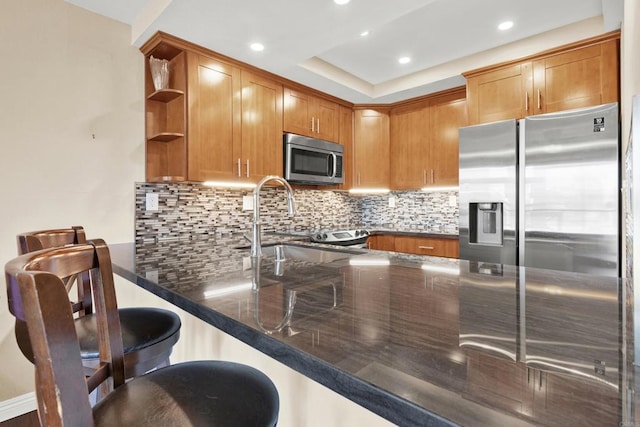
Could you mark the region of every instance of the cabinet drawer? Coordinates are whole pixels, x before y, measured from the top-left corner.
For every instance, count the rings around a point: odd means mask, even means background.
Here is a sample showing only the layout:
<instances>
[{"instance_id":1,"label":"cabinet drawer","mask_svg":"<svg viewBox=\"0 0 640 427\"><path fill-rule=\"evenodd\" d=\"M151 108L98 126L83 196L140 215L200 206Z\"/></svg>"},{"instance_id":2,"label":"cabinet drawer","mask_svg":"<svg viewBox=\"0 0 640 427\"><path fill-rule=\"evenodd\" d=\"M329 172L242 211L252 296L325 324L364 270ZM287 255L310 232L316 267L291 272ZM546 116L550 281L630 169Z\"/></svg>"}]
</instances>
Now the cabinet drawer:
<instances>
[{"instance_id":1,"label":"cabinet drawer","mask_svg":"<svg viewBox=\"0 0 640 427\"><path fill-rule=\"evenodd\" d=\"M395 251L399 252L423 255L438 256L443 257L458 258L459 254L458 245L458 241L454 239L438 238L428 238L408 236L395 236Z\"/></svg>"}]
</instances>

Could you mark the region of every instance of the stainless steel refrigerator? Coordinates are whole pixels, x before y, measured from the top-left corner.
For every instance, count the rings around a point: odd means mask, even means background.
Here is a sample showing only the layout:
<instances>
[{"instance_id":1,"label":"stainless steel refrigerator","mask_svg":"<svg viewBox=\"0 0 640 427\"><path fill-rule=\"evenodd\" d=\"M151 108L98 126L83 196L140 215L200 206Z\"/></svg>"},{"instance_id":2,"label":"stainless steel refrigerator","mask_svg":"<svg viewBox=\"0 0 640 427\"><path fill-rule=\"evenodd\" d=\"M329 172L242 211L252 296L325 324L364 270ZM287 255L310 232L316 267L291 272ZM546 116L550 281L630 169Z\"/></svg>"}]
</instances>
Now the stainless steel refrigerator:
<instances>
[{"instance_id":1,"label":"stainless steel refrigerator","mask_svg":"<svg viewBox=\"0 0 640 427\"><path fill-rule=\"evenodd\" d=\"M466 127L459 130L460 176L459 204L460 212L460 258L464 259L618 277L620 266L620 191L618 103L600 106Z\"/></svg>"}]
</instances>

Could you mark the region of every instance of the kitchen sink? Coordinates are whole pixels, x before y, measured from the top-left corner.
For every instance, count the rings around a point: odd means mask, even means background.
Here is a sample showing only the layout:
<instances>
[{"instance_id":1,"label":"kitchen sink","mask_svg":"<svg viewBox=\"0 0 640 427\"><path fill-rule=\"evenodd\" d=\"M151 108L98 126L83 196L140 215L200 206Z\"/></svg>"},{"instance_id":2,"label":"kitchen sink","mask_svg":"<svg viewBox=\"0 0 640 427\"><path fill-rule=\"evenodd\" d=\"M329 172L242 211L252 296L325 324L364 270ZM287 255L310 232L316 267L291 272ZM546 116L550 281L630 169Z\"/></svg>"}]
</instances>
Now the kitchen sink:
<instances>
[{"instance_id":1,"label":"kitchen sink","mask_svg":"<svg viewBox=\"0 0 640 427\"><path fill-rule=\"evenodd\" d=\"M315 263L327 263L357 255L364 253L363 251L344 249L320 248L284 243L276 243L272 244L262 245L262 252L264 257L275 258L276 261L296 260L301 261L305 261ZM237 248L240 249L251 249L247 246Z\"/></svg>"}]
</instances>

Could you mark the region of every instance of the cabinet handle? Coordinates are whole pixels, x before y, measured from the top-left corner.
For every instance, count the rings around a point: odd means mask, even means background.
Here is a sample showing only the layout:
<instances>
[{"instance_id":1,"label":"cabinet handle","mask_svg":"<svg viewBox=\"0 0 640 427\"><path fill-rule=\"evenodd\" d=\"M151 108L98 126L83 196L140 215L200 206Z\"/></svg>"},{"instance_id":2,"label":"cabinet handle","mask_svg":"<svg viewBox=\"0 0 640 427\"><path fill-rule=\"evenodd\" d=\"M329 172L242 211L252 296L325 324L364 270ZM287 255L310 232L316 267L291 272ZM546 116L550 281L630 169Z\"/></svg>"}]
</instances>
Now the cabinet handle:
<instances>
[{"instance_id":1,"label":"cabinet handle","mask_svg":"<svg viewBox=\"0 0 640 427\"><path fill-rule=\"evenodd\" d=\"M247 159L246 164L246 177L249 177L250 175L250 166L249 159Z\"/></svg>"},{"instance_id":2,"label":"cabinet handle","mask_svg":"<svg viewBox=\"0 0 640 427\"><path fill-rule=\"evenodd\" d=\"M239 157L237 160L237 167L238 173L238 177L241 177L241 160Z\"/></svg>"},{"instance_id":3,"label":"cabinet handle","mask_svg":"<svg viewBox=\"0 0 640 427\"><path fill-rule=\"evenodd\" d=\"M539 371L538 373L539 377L539 381L538 384L539 388L537 389L542 390L542 386L543 380L542 375L543 375L542 371Z\"/></svg>"},{"instance_id":4,"label":"cabinet handle","mask_svg":"<svg viewBox=\"0 0 640 427\"><path fill-rule=\"evenodd\" d=\"M423 169L423 184L427 184L426 169Z\"/></svg>"},{"instance_id":5,"label":"cabinet handle","mask_svg":"<svg viewBox=\"0 0 640 427\"><path fill-rule=\"evenodd\" d=\"M317 122L317 133L320 133L320 121L318 117Z\"/></svg>"},{"instance_id":6,"label":"cabinet handle","mask_svg":"<svg viewBox=\"0 0 640 427\"><path fill-rule=\"evenodd\" d=\"M529 110L528 101L528 94L529 93L525 92L525 111L528 111Z\"/></svg>"},{"instance_id":7,"label":"cabinet handle","mask_svg":"<svg viewBox=\"0 0 640 427\"><path fill-rule=\"evenodd\" d=\"M418 245L418 249L432 250L435 249L433 246L424 246L420 245L419 247Z\"/></svg>"},{"instance_id":8,"label":"cabinet handle","mask_svg":"<svg viewBox=\"0 0 640 427\"><path fill-rule=\"evenodd\" d=\"M311 132L315 132L315 117L312 117L311 120Z\"/></svg>"},{"instance_id":9,"label":"cabinet handle","mask_svg":"<svg viewBox=\"0 0 640 427\"><path fill-rule=\"evenodd\" d=\"M434 171L432 168L430 174L431 175L430 180L431 180L431 184L435 183L434 182Z\"/></svg>"},{"instance_id":10,"label":"cabinet handle","mask_svg":"<svg viewBox=\"0 0 640 427\"><path fill-rule=\"evenodd\" d=\"M537 91L537 108L540 109L541 109L541 93L539 88Z\"/></svg>"}]
</instances>

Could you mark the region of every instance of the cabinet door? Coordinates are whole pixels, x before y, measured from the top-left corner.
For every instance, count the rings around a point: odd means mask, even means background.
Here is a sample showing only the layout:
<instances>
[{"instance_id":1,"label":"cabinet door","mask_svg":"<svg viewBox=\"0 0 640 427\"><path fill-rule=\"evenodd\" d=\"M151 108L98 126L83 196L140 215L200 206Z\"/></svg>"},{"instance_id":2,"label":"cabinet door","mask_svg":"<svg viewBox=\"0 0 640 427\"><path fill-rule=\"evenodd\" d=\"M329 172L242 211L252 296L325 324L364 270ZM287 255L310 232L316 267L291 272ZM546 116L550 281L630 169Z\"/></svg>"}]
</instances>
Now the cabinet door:
<instances>
[{"instance_id":1,"label":"cabinet door","mask_svg":"<svg viewBox=\"0 0 640 427\"><path fill-rule=\"evenodd\" d=\"M355 171L354 187L365 188L389 188L389 118L388 113L369 109L355 111L354 137L355 155L354 171Z\"/></svg>"},{"instance_id":2,"label":"cabinet door","mask_svg":"<svg viewBox=\"0 0 640 427\"><path fill-rule=\"evenodd\" d=\"M189 52L188 57L188 75L189 83L188 93L189 113L188 180L200 181L219 178L237 177L238 161L241 156L240 136L241 132L240 99L241 84L240 70L228 64L204 56Z\"/></svg>"},{"instance_id":3,"label":"cabinet door","mask_svg":"<svg viewBox=\"0 0 640 427\"><path fill-rule=\"evenodd\" d=\"M607 42L575 50L534 61L534 93L535 97L534 110L536 114L553 112L597 105L618 101L618 40L611 40Z\"/></svg>"},{"instance_id":4,"label":"cabinet door","mask_svg":"<svg viewBox=\"0 0 640 427\"><path fill-rule=\"evenodd\" d=\"M467 124L466 111L466 102L465 98L433 103L430 108L430 160L431 171L429 178L428 185L439 186L458 186L459 156L458 129Z\"/></svg>"},{"instance_id":5,"label":"cabinet door","mask_svg":"<svg viewBox=\"0 0 640 427\"><path fill-rule=\"evenodd\" d=\"M339 142L339 130L340 118L339 105L337 104L323 99L317 98L315 102L314 116L311 118L315 120L315 127L316 137L325 140L333 142Z\"/></svg>"},{"instance_id":6,"label":"cabinet door","mask_svg":"<svg viewBox=\"0 0 640 427\"><path fill-rule=\"evenodd\" d=\"M392 155L390 160L391 180L391 188L401 190L422 188L426 185L431 175L430 167L431 163L429 144L430 115L427 102L395 110L390 113L390 123L391 133L390 142ZM458 167L456 164L456 172Z\"/></svg>"},{"instance_id":7,"label":"cabinet door","mask_svg":"<svg viewBox=\"0 0 640 427\"><path fill-rule=\"evenodd\" d=\"M395 250L399 252L423 255L457 258L459 257L459 246L458 241L454 239L438 238L433 238L406 236L395 236Z\"/></svg>"},{"instance_id":8,"label":"cabinet door","mask_svg":"<svg viewBox=\"0 0 640 427\"><path fill-rule=\"evenodd\" d=\"M368 238L366 244L368 249L376 250L391 251L395 251L395 236L391 235L374 235L369 237Z\"/></svg>"},{"instance_id":9,"label":"cabinet door","mask_svg":"<svg viewBox=\"0 0 640 427\"><path fill-rule=\"evenodd\" d=\"M282 85L270 80L243 70L242 75L242 117L241 176L256 182L266 175L283 175L282 104Z\"/></svg>"},{"instance_id":10,"label":"cabinet door","mask_svg":"<svg viewBox=\"0 0 640 427\"><path fill-rule=\"evenodd\" d=\"M484 73L467 79L467 96L469 119L469 124L476 124L523 117L532 114L532 66L530 62L526 62Z\"/></svg>"},{"instance_id":11,"label":"cabinet door","mask_svg":"<svg viewBox=\"0 0 640 427\"><path fill-rule=\"evenodd\" d=\"M313 100L312 96L306 93L284 87L284 114L283 123L284 131L308 136L312 135ZM315 130L315 123L313 123L314 128Z\"/></svg>"}]
</instances>

